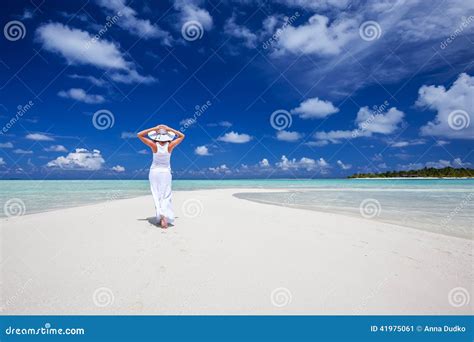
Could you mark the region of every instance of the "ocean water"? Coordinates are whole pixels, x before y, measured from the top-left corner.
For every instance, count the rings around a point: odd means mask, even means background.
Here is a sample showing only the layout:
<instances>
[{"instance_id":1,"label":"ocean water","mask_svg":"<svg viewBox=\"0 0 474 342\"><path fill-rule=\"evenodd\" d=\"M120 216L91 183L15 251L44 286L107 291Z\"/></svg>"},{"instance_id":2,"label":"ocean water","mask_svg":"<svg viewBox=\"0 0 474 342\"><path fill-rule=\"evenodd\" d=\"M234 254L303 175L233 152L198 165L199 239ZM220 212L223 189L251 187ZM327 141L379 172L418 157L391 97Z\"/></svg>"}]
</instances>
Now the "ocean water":
<instances>
[{"instance_id":1,"label":"ocean water","mask_svg":"<svg viewBox=\"0 0 474 342\"><path fill-rule=\"evenodd\" d=\"M474 224L474 179L342 179L288 180L173 180L174 191L188 190L231 188L243 188L242 192L235 196L243 199L271 204L357 216L465 238L473 239ZM27 214L119 199L136 197L150 194L148 180L48 180L44 181L24 180L0 180L0 217L19 214ZM245 193L248 188L273 189L282 189L280 193Z\"/></svg>"}]
</instances>

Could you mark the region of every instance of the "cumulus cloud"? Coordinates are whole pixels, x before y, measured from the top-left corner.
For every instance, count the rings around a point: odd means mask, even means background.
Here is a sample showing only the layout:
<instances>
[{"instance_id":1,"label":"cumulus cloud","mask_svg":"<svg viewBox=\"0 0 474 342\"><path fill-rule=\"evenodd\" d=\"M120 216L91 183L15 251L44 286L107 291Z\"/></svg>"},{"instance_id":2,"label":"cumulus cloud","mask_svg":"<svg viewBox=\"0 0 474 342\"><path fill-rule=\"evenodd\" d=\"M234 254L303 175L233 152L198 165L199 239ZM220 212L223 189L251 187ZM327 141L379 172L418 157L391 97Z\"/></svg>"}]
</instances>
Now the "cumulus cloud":
<instances>
[{"instance_id":1,"label":"cumulus cloud","mask_svg":"<svg viewBox=\"0 0 474 342\"><path fill-rule=\"evenodd\" d=\"M6 163L2 157L0 157L0 166L6 165Z\"/></svg>"},{"instance_id":2,"label":"cumulus cloud","mask_svg":"<svg viewBox=\"0 0 474 342\"><path fill-rule=\"evenodd\" d=\"M350 0L317 0L319 1L311 0L278 0L276 1L291 7L296 7L308 10L316 10L327 9L332 7L340 9L343 9L348 6Z\"/></svg>"},{"instance_id":3,"label":"cumulus cloud","mask_svg":"<svg viewBox=\"0 0 474 342\"><path fill-rule=\"evenodd\" d=\"M218 140L221 141L231 143L245 143L249 142L252 138L250 135L242 133L242 134L232 131L228 133L227 133L223 136L219 137Z\"/></svg>"},{"instance_id":4,"label":"cumulus cloud","mask_svg":"<svg viewBox=\"0 0 474 342\"><path fill-rule=\"evenodd\" d=\"M100 151L95 149L91 151L81 148L79 148L74 151L70 153L66 156L61 156L47 163L47 167L64 169L65 170L87 170L91 171L100 170L105 163Z\"/></svg>"},{"instance_id":5,"label":"cumulus cloud","mask_svg":"<svg viewBox=\"0 0 474 342\"><path fill-rule=\"evenodd\" d=\"M390 144L390 147L399 148L407 147L409 146L422 145L426 143L426 141L422 139L413 139L415 140L403 141L398 141Z\"/></svg>"},{"instance_id":6,"label":"cumulus cloud","mask_svg":"<svg viewBox=\"0 0 474 342\"><path fill-rule=\"evenodd\" d=\"M62 90L58 92L58 96L71 99L89 104L96 104L105 102L105 98L101 95L91 94L87 94L85 90L81 88L72 88L68 90Z\"/></svg>"},{"instance_id":7,"label":"cumulus cloud","mask_svg":"<svg viewBox=\"0 0 474 342\"><path fill-rule=\"evenodd\" d=\"M200 0L174 0L174 6L180 13L180 18L181 24L190 21L197 21L202 25L204 29L209 30L213 27L213 21L212 17L208 11L199 6L204 2Z\"/></svg>"},{"instance_id":8,"label":"cumulus cloud","mask_svg":"<svg viewBox=\"0 0 474 342\"><path fill-rule=\"evenodd\" d=\"M26 135L26 139L36 141L52 141L55 139L50 136L42 133L32 133Z\"/></svg>"},{"instance_id":9,"label":"cumulus cloud","mask_svg":"<svg viewBox=\"0 0 474 342\"><path fill-rule=\"evenodd\" d=\"M44 148L44 151L49 152L67 152L67 149L62 145L51 145L50 147Z\"/></svg>"},{"instance_id":10,"label":"cumulus cloud","mask_svg":"<svg viewBox=\"0 0 474 342\"><path fill-rule=\"evenodd\" d=\"M341 160L337 160L337 164L341 169L346 170L351 169L352 167L352 165L348 164L344 164Z\"/></svg>"},{"instance_id":11,"label":"cumulus cloud","mask_svg":"<svg viewBox=\"0 0 474 342\"><path fill-rule=\"evenodd\" d=\"M296 170L303 169L307 171L310 171L318 169L321 170L329 168L329 164L322 158L315 160L310 158L304 157L298 160L294 158L290 160L283 154L280 161L276 163L277 167L283 170Z\"/></svg>"},{"instance_id":12,"label":"cumulus cloud","mask_svg":"<svg viewBox=\"0 0 474 342\"><path fill-rule=\"evenodd\" d=\"M48 23L40 26L36 31L37 40L41 43L44 49L53 53L59 54L71 64L86 65L91 65L101 69L113 70L110 77L118 82L130 83L133 82L150 82L150 76L141 76L135 69L134 63L126 61L117 45L104 39L95 39L92 35L85 31L69 27L60 23Z\"/></svg>"},{"instance_id":13,"label":"cumulus cloud","mask_svg":"<svg viewBox=\"0 0 474 342\"><path fill-rule=\"evenodd\" d=\"M222 173L226 174L231 173L230 169L224 164L221 165L216 167L209 167L208 170L212 172L217 174Z\"/></svg>"},{"instance_id":14,"label":"cumulus cloud","mask_svg":"<svg viewBox=\"0 0 474 342\"><path fill-rule=\"evenodd\" d=\"M426 85L422 86L419 90L419 96L416 105L420 107L425 107L438 112L434 120L421 127L420 132L423 135L428 135L456 139L474 139L474 78L463 72L448 90L444 86Z\"/></svg>"},{"instance_id":15,"label":"cumulus cloud","mask_svg":"<svg viewBox=\"0 0 474 342\"><path fill-rule=\"evenodd\" d=\"M329 23L329 17L317 14L310 17L307 23L296 27L289 26L284 30L282 30L278 42L278 53L311 54L326 56L336 55L340 53L343 47L352 39L357 35L358 29L358 24L355 19L347 18L340 18Z\"/></svg>"},{"instance_id":16,"label":"cumulus cloud","mask_svg":"<svg viewBox=\"0 0 474 342\"><path fill-rule=\"evenodd\" d=\"M118 16L116 23L118 26L132 34L142 39L151 39L153 38L160 39L163 44L169 46L171 45L172 37L167 31L163 30L155 24L153 24L148 20L138 18L137 13L134 9L129 6L127 6L125 0L97 0L98 4L108 10L109 14Z\"/></svg>"},{"instance_id":17,"label":"cumulus cloud","mask_svg":"<svg viewBox=\"0 0 474 342\"><path fill-rule=\"evenodd\" d=\"M7 142L5 143L0 143L0 148L12 148L14 147L12 143L11 142Z\"/></svg>"},{"instance_id":18,"label":"cumulus cloud","mask_svg":"<svg viewBox=\"0 0 474 342\"><path fill-rule=\"evenodd\" d=\"M339 109L337 108L329 101L320 100L317 96L314 98L310 98L302 102L298 107L291 110L291 113L299 115L300 118L305 119L313 119L318 118L316 119L324 118L335 113L339 112Z\"/></svg>"},{"instance_id":19,"label":"cumulus cloud","mask_svg":"<svg viewBox=\"0 0 474 342\"><path fill-rule=\"evenodd\" d=\"M208 147L207 147L204 145L196 147L195 151L194 151L196 155L203 156L210 156L211 154L209 152Z\"/></svg>"},{"instance_id":20,"label":"cumulus cloud","mask_svg":"<svg viewBox=\"0 0 474 342\"><path fill-rule=\"evenodd\" d=\"M113 171L119 173L125 172L126 169L124 169L126 168L120 165L115 165L117 166L114 166L110 169Z\"/></svg>"},{"instance_id":21,"label":"cumulus cloud","mask_svg":"<svg viewBox=\"0 0 474 342\"><path fill-rule=\"evenodd\" d=\"M387 135L396 131L400 126L404 117L404 113L393 107L384 113L375 113L370 111L368 107L362 107L358 112L355 122L357 128L350 130L335 130L327 132L319 132L315 133L315 138L320 141L335 143L339 143L344 139L352 139L360 137L369 137L375 134L380 134Z\"/></svg>"},{"instance_id":22,"label":"cumulus cloud","mask_svg":"<svg viewBox=\"0 0 474 342\"><path fill-rule=\"evenodd\" d=\"M239 25L235 22L235 16L233 16L227 20L224 27L224 32L230 36L237 38L242 40L244 45L249 48L255 48L258 40L258 36L247 28L247 27Z\"/></svg>"},{"instance_id":23,"label":"cumulus cloud","mask_svg":"<svg viewBox=\"0 0 474 342\"><path fill-rule=\"evenodd\" d=\"M268 159L264 158L257 164L261 167L264 168L268 168L270 167L270 163L269 163Z\"/></svg>"},{"instance_id":24,"label":"cumulus cloud","mask_svg":"<svg viewBox=\"0 0 474 342\"><path fill-rule=\"evenodd\" d=\"M300 140L303 136L303 134L295 131L290 131L280 130L282 131L277 131L276 136L277 140L289 142L294 142Z\"/></svg>"}]
</instances>

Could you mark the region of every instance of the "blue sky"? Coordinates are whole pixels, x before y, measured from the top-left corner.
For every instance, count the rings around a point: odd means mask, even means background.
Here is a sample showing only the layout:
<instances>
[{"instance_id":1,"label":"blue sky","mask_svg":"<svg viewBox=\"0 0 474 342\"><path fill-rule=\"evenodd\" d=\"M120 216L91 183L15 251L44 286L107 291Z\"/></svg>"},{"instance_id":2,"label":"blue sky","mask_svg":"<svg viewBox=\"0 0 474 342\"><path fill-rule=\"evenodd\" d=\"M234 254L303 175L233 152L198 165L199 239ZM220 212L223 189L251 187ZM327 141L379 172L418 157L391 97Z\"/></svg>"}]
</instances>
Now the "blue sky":
<instances>
[{"instance_id":1,"label":"blue sky","mask_svg":"<svg viewBox=\"0 0 474 342\"><path fill-rule=\"evenodd\" d=\"M15 1L3 5L0 44L0 175L1 179L122 178L146 178L152 154L135 136L137 131L163 123L183 131L187 138L174 152L172 163L175 178L208 178L343 177L358 172L379 172L435 166L472 167L474 128L474 3L467 1L353 1L345 0L211 1L185 0L157 1L94 0L90 1Z\"/></svg>"}]
</instances>

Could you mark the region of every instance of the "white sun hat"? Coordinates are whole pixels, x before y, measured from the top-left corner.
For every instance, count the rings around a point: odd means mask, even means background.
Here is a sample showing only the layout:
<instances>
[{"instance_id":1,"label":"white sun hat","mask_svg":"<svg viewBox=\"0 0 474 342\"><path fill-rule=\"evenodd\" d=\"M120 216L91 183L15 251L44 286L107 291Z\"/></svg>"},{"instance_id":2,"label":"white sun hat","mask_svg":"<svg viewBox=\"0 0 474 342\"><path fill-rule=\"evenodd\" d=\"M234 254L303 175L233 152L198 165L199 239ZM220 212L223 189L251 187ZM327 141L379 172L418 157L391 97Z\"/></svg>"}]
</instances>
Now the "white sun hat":
<instances>
[{"instance_id":1,"label":"white sun hat","mask_svg":"<svg viewBox=\"0 0 474 342\"><path fill-rule=\"evenodd\" d=\"M148 133L149 138L155 141L162 142L172 141L175 137L176 135L172 132L166 131L165 129L161 129L157 131L152 131Z\"/></svg>"}]
</instances>

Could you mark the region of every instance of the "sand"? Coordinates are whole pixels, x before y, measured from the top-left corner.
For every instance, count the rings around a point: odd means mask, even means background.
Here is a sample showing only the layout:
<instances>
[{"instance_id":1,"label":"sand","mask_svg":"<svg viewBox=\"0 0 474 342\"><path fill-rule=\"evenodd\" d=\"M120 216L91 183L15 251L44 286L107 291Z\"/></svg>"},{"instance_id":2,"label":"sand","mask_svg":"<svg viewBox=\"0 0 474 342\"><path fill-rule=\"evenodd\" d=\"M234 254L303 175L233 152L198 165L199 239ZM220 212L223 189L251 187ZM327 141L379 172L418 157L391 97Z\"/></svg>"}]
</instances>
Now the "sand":
<instances>
[{"instance_id":1,"label":"sand","mask_svg":"<svg viewBox=\"0 0 474 342\"><path fill-rule=\"evenodd\" d=\"M174 205L177 217L174 227L164 230L151 223L154 210L151 196L109 202L1 220L1 304L3 314L256 314L414 314L472 314L473 274L473 241L426 232L366 219L251 202L231 196L236 192L270 191L250 189L224 189L174 192Z\"/></svg>"}]
</instances>

